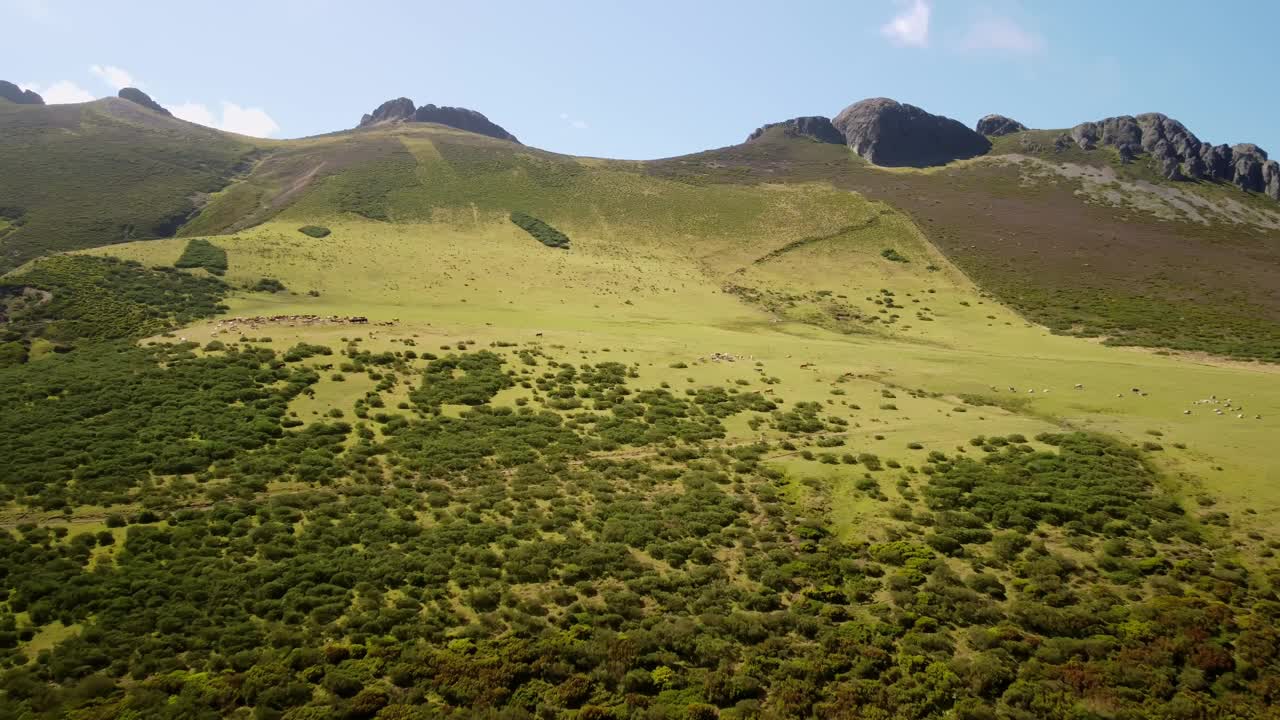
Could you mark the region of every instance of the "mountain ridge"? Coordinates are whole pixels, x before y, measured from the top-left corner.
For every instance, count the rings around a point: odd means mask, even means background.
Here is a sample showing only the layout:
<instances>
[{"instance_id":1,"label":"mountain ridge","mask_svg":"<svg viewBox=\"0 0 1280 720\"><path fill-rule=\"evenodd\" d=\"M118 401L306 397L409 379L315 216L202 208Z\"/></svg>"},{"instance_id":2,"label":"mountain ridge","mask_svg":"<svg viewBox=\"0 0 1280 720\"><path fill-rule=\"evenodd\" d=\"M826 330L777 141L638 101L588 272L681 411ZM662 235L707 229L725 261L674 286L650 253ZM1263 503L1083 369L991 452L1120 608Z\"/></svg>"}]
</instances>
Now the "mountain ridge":
<instances>
[{"instance_id":1,"label":"mountain ridge","mask_svg":"<svg viewBox=\"0 0 1280 720\"><path fill-rule=\"evenodd\" d=\"M435 123L499 139L521 144L516 137L478 111L459 107L437 106L433 104L428 104L415 108L413 101L406 97L399 97L382 103L370 113L363 115L356 129L372 127L392 123Z\"/></svg>"}]
</instances>

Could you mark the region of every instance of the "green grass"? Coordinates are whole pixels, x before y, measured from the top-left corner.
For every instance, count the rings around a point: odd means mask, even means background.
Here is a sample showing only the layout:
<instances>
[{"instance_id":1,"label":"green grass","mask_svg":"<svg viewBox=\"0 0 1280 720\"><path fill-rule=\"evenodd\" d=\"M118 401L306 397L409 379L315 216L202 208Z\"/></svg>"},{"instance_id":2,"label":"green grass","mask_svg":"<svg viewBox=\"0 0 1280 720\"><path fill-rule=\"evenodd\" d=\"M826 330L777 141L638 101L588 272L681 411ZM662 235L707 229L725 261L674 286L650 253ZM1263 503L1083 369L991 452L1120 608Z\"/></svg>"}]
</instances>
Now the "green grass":
<instances>
[{"instance_id":1,"label":"green grass","mask_svg":"<svg viewBox=\"0 0 1280 720\"><path fill-rule=\"evenodd\" d=\"M858 444L894 446L920 439L942 449L961 444L1000 417L1012 417L1006 409L968 406L968 413L953 412L958 403L905 398L900 391L894 414L874 410L880 399L881 380L957 398L961 394L978 395L1011 408L1027 420L1017 429L1028 436L1054 429L1060 422L1141 440L1150 427L1166 428L1172 438L1190 449L1170 449L1161 462L1187 477L1188 494L1207 488L1226 507L1260 514L1238 515L1241 523L1263 525L1280 510L1273 480L1279 469L1264 440L1280 414L1274 373L1110 347L1056 335L1026 322L976 289L920 236L894 232L894 243L913 263L895 263L880 257L884 237L856 233L806 245L753 265L751 260L788 245L764 231L740 240L722 253L681 255L665 243L664 234L612 225L574 227L575 253L550 255L502 218L465 230L452 225L390 225L357 221L334 224L338 243L301 236L288 224L270 224L220 241L230 253L229 284L251 284L268 272L298 295L247 294L228 299L232 315L367 314L374 321L398 321L393 327L364 329L280 326L262 330L280 350L301 341L335 345L341 336L363 336L371 349L401 349L400 339L413 339L421 350L472 338L482 347L496 341L531 341L562 345L593 358L639 362L653 378L686 387L687 376L699 383L731 383L744 375L750 378L779 377L778 391L795 400L859 404L864 409L849 414ZM774 293L776 309L763 302L744 303L706 270L708 262L743 267L730 278ZM104 249L151 263L172 262L183 241L154 241ZM1189 403L1212 394L1245 399L1251 415L1245 421L1208 414ZM891 325L878 320L857 333L830 314L831 303L854 304L863 313L884 317L895 312L902 317ZM340 405L354 400L363 385L319 381L316 397L332 397ZM214 324L189 328L183 336L206 343L218 329ZM752 359L731 363L701 361L715 351ZM892 290L895 306L882 316L881 290ZM792 307L783 296L811 287ZM916 319L916 308L931 307L929 323ZM1133 397L1132 386L1149 392L1147 397ZM327 407L307 402L321 416Z\"/></svg>"}]
</instances>

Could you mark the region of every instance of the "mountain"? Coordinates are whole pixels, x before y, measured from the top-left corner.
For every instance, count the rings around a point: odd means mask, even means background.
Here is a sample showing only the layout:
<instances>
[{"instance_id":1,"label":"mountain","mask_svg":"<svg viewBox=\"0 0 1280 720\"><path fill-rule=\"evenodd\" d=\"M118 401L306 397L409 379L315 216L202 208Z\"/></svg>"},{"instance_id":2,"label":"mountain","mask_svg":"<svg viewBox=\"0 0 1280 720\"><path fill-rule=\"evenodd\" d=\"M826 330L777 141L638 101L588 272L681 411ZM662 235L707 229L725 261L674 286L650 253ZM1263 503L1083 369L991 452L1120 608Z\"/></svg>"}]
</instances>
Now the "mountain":
<instances>
[{"instance_id":1,"label":"mountain","mask_svg":"<svg viewBox=\"0 0 1280 720\"><path fill-rule=\"evenodd\" d=\"M835 121L813 116L767 125L740 144L652 162L572 157L418 117L408 98L383 104L361 128L293 140L255 140L198 127L115 97L78 106L0 105L0 207L0 247L16 266L0 284L0 706L16 717L1009 718L1269 717L1280 672L1279 484L1280 205L1219 175L1169 180L1161 152L1138 145L1078 144L1068 129L956 130L957 122L889 101L866 101ZM169 217L163 231L120 233L118 223ZM1160 141L1191 147L1163 120Z\"/></svg>"},{"instance_id":2,"label":"mountain","mask_svg":"<svg viewBox=\"0 0 1280 720\"><path fill-rule=\"evenodd\" d=\"M0 202L8 226L0 232L0 270L8 270L40 255L136 239L172 236L212 196L249 167L258 148L250 140L158 114L126 99L109 98L84 104L58 105L0 104Z\"/></svg>"},{"instance_id":3,"label":"mountain","mask_svg":"<svg viewBox=\"0 0 1280 720\"><path fill-rule=\"evenodd\" d=\"M412 100L402 97L383 103L371 113L364 115L357 127L362 128L389 123L404 122L435 123L519 144L518 139L480 113L466 108L444 107L428 104L415 109Z\"/></svg>"},{"instance_id":4,"label":"mountain","mask_svg":"<svg viewBox=\"0 0 1280 720\"><path fill-rule=\"evenodd\" d=\"M0 99L6 100L17 104L40 105L44 104L43 98L38 94L30 90L23 90L16 85L8 81L0 80Z\"/></svg>"}]
</instances>

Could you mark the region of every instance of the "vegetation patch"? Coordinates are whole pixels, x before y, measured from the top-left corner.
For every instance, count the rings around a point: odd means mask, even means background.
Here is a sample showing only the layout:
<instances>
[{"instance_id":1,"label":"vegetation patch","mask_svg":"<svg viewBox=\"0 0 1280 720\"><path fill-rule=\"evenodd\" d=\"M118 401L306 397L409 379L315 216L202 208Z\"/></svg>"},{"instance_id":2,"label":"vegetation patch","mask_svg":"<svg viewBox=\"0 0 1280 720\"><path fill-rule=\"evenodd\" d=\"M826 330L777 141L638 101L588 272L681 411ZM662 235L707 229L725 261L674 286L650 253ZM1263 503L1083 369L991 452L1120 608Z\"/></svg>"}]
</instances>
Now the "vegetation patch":
<instances>
[{"instance_id":1,"label":"vegetation patch","mask_svg":"<svg viewBox=\"0 0 1280 720\"><path fill-rule=\"evenodd\" d=\"M286 287L280 280L272 278L262 278L255 283L251 288L252 291L259 292L277 293L287 291Z\"/></svg>"},{"instance_id":2,"label":"vegetation patch","mask_svg":"<svg viewBox=\"0 0 1280 720\"><path fill-rule=\"evenodd\" d=\"M315 225L304 225L297 230L302 233L316 239L327 237L331 234L331 230L327 227Z\"/></svg>"},{"instance_id":3,"label":"vegetation patch","mask_svg":"<svg viewBox=\"0 0 1280 720\"><path fill-rule=\"evenodd\" d=\"M207 240L198 238L188 241L183 253L175 263L175 267L185 269L202 268L214 275L224 275L228 267L226 251L220 247Z\"/></svg>"},{"instance_id":4,"label":"vegetation patch","mask_svg":"<svg viewBox=\"0 0 1280 720\"><path fill-rule=\"evenodd\" d=\"M39 261L28 272L0 280L0 306L4 306L8 321L0 338L28 344L37 337L60 344L142 337L226 311L221 302L229 288L217 278L198 277L163 267L148 269L136 262L81 255L63 255Z\"/></svg>"},{"instance_id":5,"label":"vegetation patch","mask_svg":"<svg viewBox=\"0 0 1280 720\"><path fill-rule=\"evenodd\" d=\"M881 251L882 257L893 262L904 263L908 263L909 259L900 253L896 249L890 248L886 248Z\"/></svg>"},{"instance_id":6,"label":"vegetation patch","mask_svg":"<svg viewBox=\"0 0 1280 720\"><path fill-rule=\"evenodd\" d=\"M569 238L563 233L546 223L524 212L515 211L510 214L510 221L522 228L540 242L549 247L565 249L569 247Z\"/></svg>"},{"instance_id":7,"label":"vegetation patch","mask_svg":"<svg viewBox=\"0 0 1280 720\"><path fill-rule=\"evenodd\" d=\"M430 361L424 373L422 386L412 392L411 397L415 403L425 408L438 411L442 404L480 405L488 402L501 390L511 385L511 380L503 371L503 359L489 350L457 356L453 355Z\"/></svg>"}]
</instances>

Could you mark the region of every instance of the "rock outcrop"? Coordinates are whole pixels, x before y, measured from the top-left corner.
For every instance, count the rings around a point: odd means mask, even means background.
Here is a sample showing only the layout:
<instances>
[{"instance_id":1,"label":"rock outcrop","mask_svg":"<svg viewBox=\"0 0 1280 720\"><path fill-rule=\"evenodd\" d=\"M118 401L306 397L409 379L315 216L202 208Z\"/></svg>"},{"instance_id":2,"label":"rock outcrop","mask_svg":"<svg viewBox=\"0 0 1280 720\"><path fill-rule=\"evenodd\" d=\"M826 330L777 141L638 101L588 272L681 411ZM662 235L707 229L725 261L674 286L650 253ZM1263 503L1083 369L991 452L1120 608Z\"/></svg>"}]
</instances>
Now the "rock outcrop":
<instances>
[{"instance_id":1,"label":"rock outcrop","mask_svg":"<svg viewBox=\"0 0 1280 720\"><path fill-rule=\"evenodd\" d=\"M1149 155L1164 178L1172 180L1207 179L1230 182L1245 190L1262 193L1280 202L1280 165L1269 159L1265 151L1253 144L1213 145L1202 142L1181 123L1160 113L1147 113L1135 116L1118 116L1095 122L1082 123L1069 130L1069 137L1080 148L1090 150L1102 146L1115 148L1124 162L1130 162L1143 155Z\"/></svg>"},{"instance_id":2,"label":"rock outcrop","mask_svg":"<svg viewBox=\"0 0 1280 720\"><path fill-rule=\"evenodd\" d=\"M517 138L479 112L465 108L449 107L438 107L430 103L417 109L414 115L414 122L432 122L496 138L519 143Z\"/></svg>"},{"instance_id":3,"label":"rock outcrop","mask_svg":"<svg viewBox=\"0 0 1280 720\"><path fill-rule=\"evenodd\" d=\"M42 97L33 91L29 90L23 90L19 87L11 82L0 80L0 98L19 104L44 105L45 103Z\"/></svg>"},{"instance_id":4,"label":"rock outcrop","mask_svg":"<svg viewBox=\"0 0 1280 720\"><path fill-rule=\"evenodd\" d=\"M769 123L757 129L748 136L745 142L751 142L759 139L768 131L774 128L781 128L784 135L788 137L804 137L819 142L837 144L845 144L846 140L843 134L834 127L830 119L822 116L803 116L776 123Z\"/></svg>"},{"instance_id":5,"label":"rock outcrop","mask_svg":"<svg viewBox=\"0 0 1280 720\"><path fill-rule=\"evenodd\" d=\"M415 108L413 101L408 98L402 97L382 103L371 113L364 115L357 127L361 128L392 123L415 122L431 122L520 144L517 138L479 112L465 108L451 107L441 107L431 104Z\"/></svg>"},{"instance_id":6,"label":"rock outcrop","mask_svg":"<svg viewBox=\"0 0 1280 720\"><path fill-rule=\"evenodd\" d=\"M1028 128L1020 122L999 114L989 114L980 119L975 126L976 132L984 136L995 137L1026 131Z\"/></svg>"},{"instance_id":7,"label":"rock outcrop","mask_svg":"<svg viewBox=\"0 0 1280 720\"><path fill-rule=\"evenodd\" d=\"M860 156L875 165L922 167L941 165L953 160L973 157L987 152L991 145L988 139L955 120L931 114L917 107L885 98L872 98L850 105L833 119L832 124L844 137L849 147Z\"/></svg>"},{"instance_id":8,"label":"rock outcrop","mask_svg":"<svg viewBox=\"0 0 1280 720\"><path fill-rule=\"evenodd\" d=\"M416 110L413 101L408 98L402 97L386 101L380 105L372 112L363 116L358 127L362 127L393 122L411 121Z\"/></svg>"},{"instance_id":9,"label":"rock outcrop","mask_svg":"<svg viewBox=\"0 0 1280 720\"><path fill-rule=\"evenodd\" d=\"M127 87L119 90L118 97L132 102L158 113L171 117L172 113L153 100L149 95L139 89L131 87Z\"/></svg>"}]
</instances>

